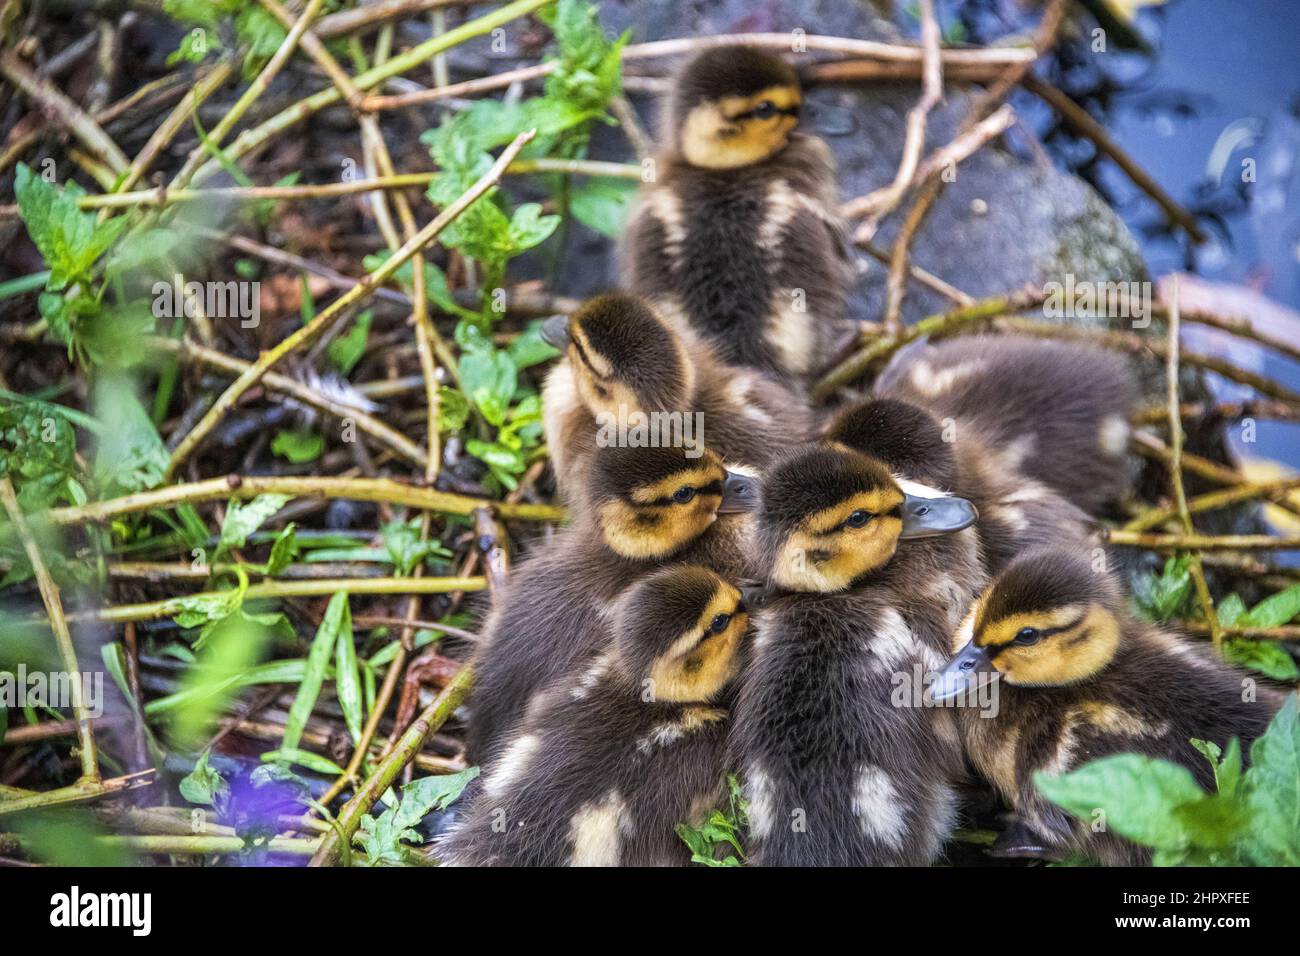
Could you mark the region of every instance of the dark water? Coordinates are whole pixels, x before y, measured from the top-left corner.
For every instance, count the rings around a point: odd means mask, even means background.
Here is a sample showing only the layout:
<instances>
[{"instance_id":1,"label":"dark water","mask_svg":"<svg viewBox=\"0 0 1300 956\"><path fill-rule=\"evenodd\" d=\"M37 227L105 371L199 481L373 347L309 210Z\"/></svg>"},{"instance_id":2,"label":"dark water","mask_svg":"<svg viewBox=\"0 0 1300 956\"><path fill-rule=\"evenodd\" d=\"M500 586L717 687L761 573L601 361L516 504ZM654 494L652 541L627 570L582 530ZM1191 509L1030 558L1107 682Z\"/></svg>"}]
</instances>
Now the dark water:
<instances>
[{"instance_id":1,"label":"dark water","mask_svg":"<svg viewBox=\"0 0 1300 956\"><path fill-rule=\"evenodd\" d=\"M1202 215L1210 240L1197 248L1179 234L1153 227L1161 216L1112 163L1100 163L1097 180L1141 240L1153 276L1184 269L1212 281L1246 286L1293 310L1300 310L1300 2L1296 0L1176 0L1139 16L1138 27L1157 51L1154 57L1100 56L1104 69L1126 85L1112 97L1107 126L1114 138L1178 200ZM1274 355L1217 339L1207 341L1194 327L1189 329L1189 347L1228 352L1233 360L1300 388L1300 366ZM1261 422L1256 446L1243 444L1240 431L1231 433L1238 451L1300 467L1300 426ZM1300 323L1284 315L1275 321L1260 319L1274 335L1300 345ZM1224 396L1245 398L1249 392L1219 382Z\"/></svg>"}]
</instances>

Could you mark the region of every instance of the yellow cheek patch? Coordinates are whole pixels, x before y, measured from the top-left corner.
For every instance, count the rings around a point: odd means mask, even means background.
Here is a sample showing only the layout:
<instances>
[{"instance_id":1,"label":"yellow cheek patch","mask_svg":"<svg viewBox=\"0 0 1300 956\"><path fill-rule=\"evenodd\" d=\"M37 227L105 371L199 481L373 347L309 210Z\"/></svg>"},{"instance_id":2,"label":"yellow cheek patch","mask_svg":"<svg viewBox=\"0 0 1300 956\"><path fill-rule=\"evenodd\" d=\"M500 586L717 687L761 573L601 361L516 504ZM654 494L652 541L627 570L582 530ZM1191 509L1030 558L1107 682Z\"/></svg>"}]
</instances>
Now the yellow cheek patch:
<instances>
[{"instance_id":1,"label":"yellow cheek patch","mask_svg":"<svg viewBox=\"0 0 1300 956\"><path fill-rule=\"evenodd\" d=\"M1049 611L1015 614L985 625L980 631L976 638L977 645L983 647L997 647L1011 644L1020 630L1028 627L1040 630L1048 630L1068 625L1084 616L1086 609L1079 605L1068 605Z\"/></svg>"},{"instance_id":2,"label":"yellow cheek patch","mask_svg":"<svg viewBox=\"0 0 1300 956\"><path fill-rule=\"evenodd\" d=\"M717 500L717 496L698 496L688 507L667 505L635 507L621 500L604 503L599 509L598 514L603 538L610 549L623 556L638 559L658 558L671 554L701 535L716 519L716 503L709 507L705 503Z\"/></svg>"},{"instance_id":3,"label":"yellow cheek patch","mask_svg":"<svg viewBox=\"0 0 1300 956\"><path fill-rule=\"evenodd\" d=\"M1011 645L995 656L993 663L1008 683L1025 686L1063 686L1079 682L1093 676L1110 663L1114 656L1119 643L1119 626L1113 616L1101 608L1091 608L1076 627L1045 638L1036 644L1023 646Z\"/></svg>"},{"instance_id":4,"label":"yellow cheek patch","mask_svg":"<svg viewBox=\"0 0 1300 956\"><path fill-rule=\"evenodd\" d=\"M800 532L792 534L778 556L771 576L783 587L797 591L830 593L846 589L859 577L886 564L895 553L902 524L900 519L880 517L861 529L850 529L832 534L815 536Z\"/></svg>"},{"instance_id":5,"label":"yellow cheek patch","mask_svg":"<svg viewBox=\"0 0 1300 956\"><path fill-rule=\"evenodd\" d=\"M773 86L756 94L743 97L730 97L697 106L687 115L681 130L681 149L688 162L701 168L728 169L741 167L762 161L785 146L789 135L798 124L798 118L779 112L765 119L747 115L762 101L769 100L780 109L794 108L802 101L796 87Z\"/></svg>"},{"instance_id":6,"label":"yellow cheek patch","mask_svg":"<svg viewBox=\"0 0 1300 956\"><path fill-rule=\"evenodd\" d=\"M828 533L840 527L855 511L864 510L881 518L903 503L903 494L895 489L880 488L856 494L830 508L815 513L805 520L804 526L812 535ZM877 522L873 521L862 529L845 529L848 530L864 530Z\"/></svg>"},{"instance_id":7,"label":"yellow cheek patch","mask_svg":"<svg viewBox=\"0 0 1300 956\"><path fill-rule=\"evenodd\" d=\"M693 628L679 638L654 664L650 674L656 699L669 702L702 701L710 699L735 677L737 666L737 649L748 627L748 614L736 611L740 595L731 585L724 585L715 595ZM705 634L718 614L731 614L731 620L723 631L717 634Z\"/></svg>"},{"instance_id":8,"label":"yellow cheek patch","mask_svg":"<svg viewBox=\"0 0 1300 956\"><path fill-rule=\"evenodd\" d=\"M724 469L713 465L702 465L680 471L651 485L634 490L631 496L634 501L641 504L652 504L670 499L674 493L682 487L689 486L698 489L724 480L726 476ZM706 498L720 498L720 495L705 495Z\"/></svg>"}]
</instances>

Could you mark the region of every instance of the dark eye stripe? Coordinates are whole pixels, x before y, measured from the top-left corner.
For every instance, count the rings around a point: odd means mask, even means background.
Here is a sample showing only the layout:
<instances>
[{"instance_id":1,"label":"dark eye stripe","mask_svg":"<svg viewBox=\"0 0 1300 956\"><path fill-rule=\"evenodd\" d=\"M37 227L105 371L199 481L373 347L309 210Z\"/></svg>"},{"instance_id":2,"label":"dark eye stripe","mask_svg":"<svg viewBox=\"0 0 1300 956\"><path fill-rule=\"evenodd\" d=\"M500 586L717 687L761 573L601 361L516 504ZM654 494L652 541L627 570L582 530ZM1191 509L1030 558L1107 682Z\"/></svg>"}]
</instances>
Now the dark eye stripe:
<instances>
[{"instance_id":1,"label":"dark eye stripe","mask_svg":"<svg viewBox=\"0 0 1300 956\"><path fill-rule=\"evenodd\" d=\"M774 109L772 116L781 115L798 117L800 113L800 108L796 105L795 107L779 108ZM735 115L730 118L732 122L748 119L755 118L756 114L755 110L750 110Z\"/></svg>"},{"instance_id":2,"label":"dark eye stripe","mask_svg":"<svg viewBox=\"0 0 1300 956\"><path fill-rule=\"evenodd\" d=\"M603 381L608 381L609 377L602 374L596 370L581 343L576 336L571 336L570 341L576 350L582 362L587 369L594 377Z\"/></svg>"},{"instance_id":3,"label":"dark eye stripe","mask_svg":"<svg viewBox=\"0 0 1300 956\"><path fill-rule=\"evenodd\" d=\"M1082 623L1086 615L1081 615L1074 620L1058 627L1040 630L1040 639L1038 643L1043 639L1072 630ZM991 658L995 657L1007 648L1026 645L1016 645L1014 640L1002 644L986 646L986 650Z\"/></svg>"},{"instance_id":4,"label":"dark eye stripe","mask_svg":"<svg viewBox=\"0 0 1300 956\"><path fill-rule=\"evenodd\" d=\"M696 491L696 499L701 495L712 495L723 496L723 482L720 480L703 485L694 486ZM656 506L662 506L678 504L670 494L659 498L645 504Z\"/></svg>"}]
</instances>

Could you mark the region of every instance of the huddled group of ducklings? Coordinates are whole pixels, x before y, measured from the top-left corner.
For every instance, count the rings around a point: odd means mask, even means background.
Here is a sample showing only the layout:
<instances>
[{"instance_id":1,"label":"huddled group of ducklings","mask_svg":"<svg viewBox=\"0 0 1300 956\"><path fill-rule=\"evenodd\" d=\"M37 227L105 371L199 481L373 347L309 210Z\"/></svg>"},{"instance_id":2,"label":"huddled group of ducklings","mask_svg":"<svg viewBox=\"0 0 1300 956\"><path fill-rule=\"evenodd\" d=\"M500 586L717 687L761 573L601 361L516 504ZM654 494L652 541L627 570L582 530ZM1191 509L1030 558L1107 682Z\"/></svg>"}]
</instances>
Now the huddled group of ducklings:
<instances>
[{"instance_id":1,"label":"huddled group of ducklings","mask_svg":"<svg viewBox=\"0 0 1300 956\"><path fill-rule=\"evenodd\" d=\"M834 166L824 142L798 129L802 93L796 72L779 57L746 47L717 47L695 58L678 76L666 115L667 143L632 217L622 251L624 292L599 296L543 330L565 353L544 384L545 423L557 487L574 520L520 563L486 620L471 704L466 754L484 773L439 848L442 862L465 865L685 865L691 856L676 826L700 822L721 800L727 773L739 774L749 806L747 862L752 865L924 865L937 861L963 812L957 785L977 774L1010 806L1012 849L1080 852L1111 863L1142 861L1138 849L1069 817L1036 794L1034 771L1063 772L1104 754L1132 750L1180 762L1205 782L1210 768L1188 739L1249 740L1262 732L1280 701L1274 692L1243 693L1243 676L1190 641L1137 621L1096 554L1094 519L1130 482L1125 452L1136 388L1124 359L1084 347L1002 335L951 339L901 356L878 377L870 396L825 417L811 408L802 389L834 350L853 273L837 214ZM630 413L702 413L703 447L600 441L600 424ZM952 706L991 688L997 707ZM925 693L906 693L912 673L927 675Z\"/></svg>"}]
</instances>

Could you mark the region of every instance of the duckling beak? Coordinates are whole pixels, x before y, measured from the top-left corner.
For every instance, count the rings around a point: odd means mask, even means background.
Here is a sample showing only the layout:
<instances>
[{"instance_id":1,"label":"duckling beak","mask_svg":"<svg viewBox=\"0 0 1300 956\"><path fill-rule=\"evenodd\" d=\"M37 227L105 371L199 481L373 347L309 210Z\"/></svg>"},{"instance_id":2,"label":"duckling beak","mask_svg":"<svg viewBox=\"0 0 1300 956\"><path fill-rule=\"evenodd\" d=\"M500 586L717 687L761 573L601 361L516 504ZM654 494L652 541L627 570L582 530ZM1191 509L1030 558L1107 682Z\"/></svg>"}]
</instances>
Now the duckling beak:
<instances>
[{"instance_id":1,"label":"duckling beak","mask_svg":"<svg viewBox=\"0 0 1300 956\"><path fill-rule=\"evenodd\" d=\"M728 471L723 487L723 497L717 513L745 513L754 511L758 503L759 482L756 477Z\"/></svg>"},{"instance_id":2,"label":"duckling beak","mask_svg":"<svg viewBox=\"0 0 1300 956\"><path fill-rule=\"evenodd\" d=\"M947 701L996 677L998 673L985 649L971 642L949 661L938 673L925 692L928 699L934 702Z\"/></svg>"},{"instance_id":3,"label":"duckling beak","mask_svg":"<svg viewBox=\"0 0 1300 956\"><path fill-rule=\"evenodd\" d=\"M558 350L563 351L567 348L569 337L568 324L569 320L567 315L557 314L543 321L540 327L539 333L542 340Z\"/></svg>"},{"instance_id":4,"label":"duckling beak","mask_svg":"<svg viewBox=\"0 0 1300 956\"><path fill-rule=\"evenodd\" d=\"M973 503L963 498L952 496L929 498L906 494L903 504L903 523L899 539L914 539L938 536L960 531L973 525L978 520L978 513Z\"/></svg>"}]
</instances>

